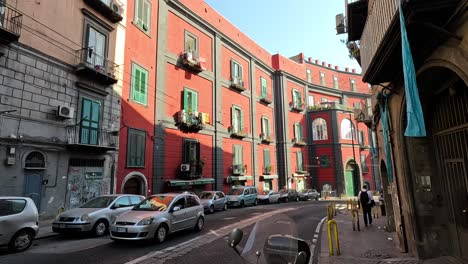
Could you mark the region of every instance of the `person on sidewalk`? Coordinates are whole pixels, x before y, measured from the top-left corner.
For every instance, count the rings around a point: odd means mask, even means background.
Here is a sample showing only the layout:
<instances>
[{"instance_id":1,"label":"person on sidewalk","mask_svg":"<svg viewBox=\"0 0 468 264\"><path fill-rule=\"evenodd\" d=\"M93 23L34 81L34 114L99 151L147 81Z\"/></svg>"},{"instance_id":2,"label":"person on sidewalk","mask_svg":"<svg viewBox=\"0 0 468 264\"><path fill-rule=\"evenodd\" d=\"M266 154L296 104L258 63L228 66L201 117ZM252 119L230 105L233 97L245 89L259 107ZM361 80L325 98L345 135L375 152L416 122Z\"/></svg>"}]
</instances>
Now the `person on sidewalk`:
<instances>
[{"instance_id":1,"label":"person on sidewalk","mask_svg":"<svg viewBox=\"0 0 468 264\"><path fill-rule=\"evenodd\" d=\"M372 202L373 198L372 194L373 193L368 190L366 185L363 185L362 189L359 193L358 195L358 199L360 206L362 206L364 222L366 227L372 224L372 212L371 214L372 206Z\"/></svg>"}]
</instances>

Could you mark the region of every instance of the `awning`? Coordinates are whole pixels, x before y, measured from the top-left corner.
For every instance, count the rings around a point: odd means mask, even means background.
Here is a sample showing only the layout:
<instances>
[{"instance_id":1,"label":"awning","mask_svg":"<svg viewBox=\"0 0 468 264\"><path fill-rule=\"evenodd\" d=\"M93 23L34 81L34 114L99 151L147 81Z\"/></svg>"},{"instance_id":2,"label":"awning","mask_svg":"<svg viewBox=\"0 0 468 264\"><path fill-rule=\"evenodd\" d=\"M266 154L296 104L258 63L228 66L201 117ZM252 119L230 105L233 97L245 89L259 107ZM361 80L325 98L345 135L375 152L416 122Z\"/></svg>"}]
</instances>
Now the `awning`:
<instances>
[{"instance_id":1,"label":"awning","mask_svg":"<svg viewBox=\"0 0 468 264\"><path fill-rule=\"evenodd\" d=\"M212 184L214 183L214 179L212 178L199 178L201 179L189 180L169 180L167 181L170 187L171 186L188 186L197 185Z\"/></svg>"},{"instance_id":2,"label":"awning","mask_svg":"<svg viewBox=\"0 0 468 264\"><path fill-rule=\"evenodd\" d=\"M291 176L296 177L306 177L310 175L311 174L307 172L305 173L299 173L301 174L297 173L293 173L293 175Z\"/></svg>"},{"instance_id":3,"label":"awning","mask_svg":"<svg viewBox=\"0 0 468 264\"><path fill-rule=\"evenodd\" d=\"M236 181L243 181L252 180L253 178L253 176L228 176L226 180L227 180L228 183Z\"/></svg>"},{"instance_id":4,"label":"awning","mask_svg":"<svg viewBox=\"0 0 468 264\"><path fill-rule=\"evenodd\" d=\"M268 180L277 179L278 177L278 175L264 175L260 177L260 181Z\"/></svg>"}]
</instances>

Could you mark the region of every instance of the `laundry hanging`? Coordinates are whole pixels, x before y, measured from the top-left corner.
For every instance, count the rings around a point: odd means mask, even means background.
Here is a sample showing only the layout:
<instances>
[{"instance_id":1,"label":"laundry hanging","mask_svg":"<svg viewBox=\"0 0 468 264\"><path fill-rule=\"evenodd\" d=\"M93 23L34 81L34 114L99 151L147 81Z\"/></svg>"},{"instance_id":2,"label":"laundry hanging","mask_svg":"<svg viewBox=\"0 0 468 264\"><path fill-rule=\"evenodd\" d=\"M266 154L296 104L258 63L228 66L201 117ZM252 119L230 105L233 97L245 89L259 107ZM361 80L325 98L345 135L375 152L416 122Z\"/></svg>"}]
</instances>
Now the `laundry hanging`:
<instances>
[{"instance_id":1,"label":"laundry hanging","mask_svg":"<svg viewBox=\"0 0 468 264\"><path fill-rule=\"evenodd\" d=\"M386 159L386 163L387 175L389 183L393 182L393 173L392 169L391 156L389 139L388 135L389 129L389 123L388 106L387 97L385 95L384 105L383 109L381 104L380 106L381 119L382 125L384 142L384 146Z\"/></svg>"}]
</instances>

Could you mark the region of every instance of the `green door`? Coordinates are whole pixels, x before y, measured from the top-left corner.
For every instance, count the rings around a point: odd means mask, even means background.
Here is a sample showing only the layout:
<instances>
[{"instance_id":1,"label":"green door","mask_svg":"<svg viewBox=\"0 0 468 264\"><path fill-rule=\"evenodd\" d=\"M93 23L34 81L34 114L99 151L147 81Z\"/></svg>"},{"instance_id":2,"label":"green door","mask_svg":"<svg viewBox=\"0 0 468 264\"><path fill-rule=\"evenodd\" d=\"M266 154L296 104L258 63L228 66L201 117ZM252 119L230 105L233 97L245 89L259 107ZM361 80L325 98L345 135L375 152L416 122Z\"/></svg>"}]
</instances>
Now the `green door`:
<instances>
[{"instance_id":1,"label":"green door","mask_svg":"<svg viewBox=\"0 0 468 264\"><path fill-rule=\"evenodd\" d=\"M354 196L354 186L353 175L353 171L351 170L346 170L345 177L346 175L346 193L348 197Z\"/></svg>"},{"instance_id":2,"label":"green door","mask_svg":"<svg viewBox=\"0 0 468 264\"><path fill-rule=\"evenodd\" d=\"M82 119L81 123L80 144L86 144L97 145L99 142L100 113L100 108L101 106L99 102L90 100L84 98L82 106Z\"/></svg>"}]
</instances>

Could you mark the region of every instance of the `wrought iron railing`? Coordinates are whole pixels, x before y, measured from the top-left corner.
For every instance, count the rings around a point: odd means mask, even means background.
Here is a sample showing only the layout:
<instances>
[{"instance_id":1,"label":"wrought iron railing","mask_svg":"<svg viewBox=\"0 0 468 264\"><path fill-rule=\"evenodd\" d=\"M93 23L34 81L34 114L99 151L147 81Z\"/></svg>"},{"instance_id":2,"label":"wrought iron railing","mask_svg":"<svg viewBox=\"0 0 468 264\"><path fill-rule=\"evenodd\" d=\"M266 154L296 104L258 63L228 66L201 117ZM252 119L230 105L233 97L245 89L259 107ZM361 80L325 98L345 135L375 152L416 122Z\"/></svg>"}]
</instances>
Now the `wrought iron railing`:
<instances>
[{"instance_id":1,"label":"wrought iron railing","mask_svg":"<svg viewBox=\"0 0 468 264\"><path fill-rule=\"evenodd\" d=\"M3 30L15 35L19 37L21 33L22 24L22 20L23 16L20 12L15 9L0 3L0 30Z\"/></svg>"},{"instance_id":2,"label":"wrought iron railing","mask_svg":"<svg viewBox=\"0 0 468 264\"><path fill-rule=\"evenodd\" d=\"M67 127L67 141L69 145L90 145L102 147L116 148L118 141L118 133L114 131L111 131L98 128L94 128L89 126L83 126L83 122L79 123L79 124Z\"/></svg>"},{"instance_id":3,"label":"wrought iron railing","mask_svg":"<svg viewBox=\"0 0 468 264\"><path fill-rule=\"evenodd\" d=\"M76 51L77 54L76 59L76 64L79 66L83 66L89 69L92 69L97 72L107 76L113 79L117 79L118 65L111 61L107 59L103 56L97 53L94 47L87 47Z\"/></svg>"},{"instance_id":4,"label":"wrought iron railing","mask_svg":"<svg viewBox=\"0 0 468 264\"><path fill-rule=\"evenodd\" d=\"M179 125L182 125L191 128L195 128L202 129L204 124L202 118L202 113L197 112L193 112L182 110L178 112L178 121Z\"/></svg>"}]
</instances>

